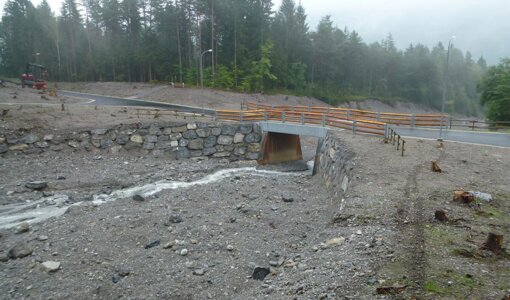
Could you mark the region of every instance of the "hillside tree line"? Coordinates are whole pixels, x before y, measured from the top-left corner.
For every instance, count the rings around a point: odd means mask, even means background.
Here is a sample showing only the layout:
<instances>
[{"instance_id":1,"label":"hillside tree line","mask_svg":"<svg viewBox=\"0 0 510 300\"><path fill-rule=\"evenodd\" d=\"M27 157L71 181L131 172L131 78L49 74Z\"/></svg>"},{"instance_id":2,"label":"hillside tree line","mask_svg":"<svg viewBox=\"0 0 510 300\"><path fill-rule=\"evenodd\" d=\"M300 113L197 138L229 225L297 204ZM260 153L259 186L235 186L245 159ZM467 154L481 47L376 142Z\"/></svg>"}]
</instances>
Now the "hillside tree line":
<instances>
[{"instance_id":1,"label":"hillside tree line","mask_svg":"<svg viewBox=\"0 0 510 300\"><path fill-rule=\"evenodd\" d=\"M397 49L391 35L379 42L365 43L357 31L336 26L329 16L325 16L314 29L309 28L305 9L293 0L283 0L281 6L274 11L272 0L81 0L63 0L60 12L56 15L45 0L36 7L28 0L7 0L0 26L0 71L2 75L16 77L23 72L27 62L36 62L46 66L53 81L80 81L183 82L192 85L200 85L200 58L204 60L204 84L209 87L250 92L285 92L316 97L333 104L337 101L360 98L403 99L440 109L444 84L448 83L447 111L470 115L478 114L480 110L477 84L488 70L484 58L473 58L471 54L451 47L448 80L444 80L447 48L441 42L431 49L421 44L411 45L405 49Z\"/></svg>"}]
</instances>

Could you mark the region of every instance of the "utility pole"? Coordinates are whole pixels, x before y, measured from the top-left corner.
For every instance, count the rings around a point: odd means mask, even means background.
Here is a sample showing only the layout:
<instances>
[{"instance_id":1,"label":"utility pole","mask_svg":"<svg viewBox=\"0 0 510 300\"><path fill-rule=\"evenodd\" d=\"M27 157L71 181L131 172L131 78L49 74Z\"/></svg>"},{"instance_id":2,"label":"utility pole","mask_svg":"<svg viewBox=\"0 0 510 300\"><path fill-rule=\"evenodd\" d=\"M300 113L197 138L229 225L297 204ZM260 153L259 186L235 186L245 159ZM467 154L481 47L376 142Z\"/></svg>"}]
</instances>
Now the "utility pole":
<instances>
[{"instance_id":1,"label":"utility pole","mask_svg":"<svg viewBox=\"0 0 510 300\"><path fill-rule=\"evenodd\" d=\"M201 88L203 91L203 57L206 53L213 52L213 49L210 49L203 52L202 53L200 59L200 76Z\"/></svg>"},{"instance_id":2,"label":"utility pole","mask_svg":"<svg viewBox=\"0 0 510 300\"><path fill-rule=\"evenodd\" d=\"M443 127L444 119L443 121L445 103L446 99L447 92L448 86L448 78L449 64L449 60L450 50L452 45L452 41L457 37L454 36L453 35L448 44L446 60L446 66L444 82L443 93L442 98L441 119L440 129L438 141L442 141L442 135Z\"/></svg>"},{"instance_id":3,"label":"utility pole","mask_svg":"<svg viewBox=\"0 0 510 300\"><path fill-rule=\"evenodd\" d=\"M214 0L211 0L211 48L214 52ZM215 64L214 53L212 56L211 63L212 69L211 67L212 73L212 82L214 86L215 76Z\"/></svg>"}]
</instances>

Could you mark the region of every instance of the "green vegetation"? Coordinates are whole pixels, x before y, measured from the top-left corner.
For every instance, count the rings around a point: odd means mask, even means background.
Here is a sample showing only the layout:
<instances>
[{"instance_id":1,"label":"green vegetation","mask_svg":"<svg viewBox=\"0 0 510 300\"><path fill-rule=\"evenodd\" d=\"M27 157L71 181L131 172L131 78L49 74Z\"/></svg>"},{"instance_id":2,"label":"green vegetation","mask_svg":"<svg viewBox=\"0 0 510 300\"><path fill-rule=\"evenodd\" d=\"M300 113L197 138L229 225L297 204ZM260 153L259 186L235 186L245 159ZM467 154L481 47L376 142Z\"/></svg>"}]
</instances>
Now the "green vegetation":
<instances>
[{"instance_id":1,"label":"green vegetation","mask_svg":"<svg viewBox=\"0 0 510 300\"><path fill-rule=\"evenodd\" d=\"M437 284L431 281L427 281L429 282L426 282L425 287L424 287L426 291L438 294L446 294L446 289L438 287Z\"/></svg>"},{"instance_id":2,"label":"green vegetation","mask_svg":"<svg viewBox=\"0 0 510 300\"><path fill-rule=\"evenodd\" d=\"M487 70L484 58L474 60L469 52L464 53L455 47L450 50L449 78L445 78L447 49L440 43L431 49L421 44L410 45L405 50L397 49L391 35L379 42L365 43L357 31L345 29L343 24L335 25L329 16L324 17L315 29L308 28L306 11L293 0L283 0L276 13L271 0L154 0L148 1L126 0L65 0L57 17L44 0L36 7L28 0L7 0L0 26L0 73L9 77L20 76L27 62L36 62L47 66L52 80L73 81L184 82L188 85L200 85L200 59L204 62L204 85L211 87L251 92L265 92L286 91L291 94L312 96L334 105L342 101L371 98L393 100L400 99L440 109L443 89L448 82L446 112L476 115L481 110L476 85Z\"/></svg>"},{"instance_id":3,"label":"green vegetation","mask_svg":"<svg viewBox=\"0 0 510 300\"><path fill-rule=\"evenodd\" d=\"M479 90L481 91L481 102L487 107L486 114L488 119L495 122L502 121L510 121L510 58L500 60L502 61L496 66L490 67L482 82L479 86Z\"/></svg>"},{"instance_id":4,"label":"green vegetation","mask_svg":"<svg viewBox=\"0 0 510 300\"><path fill-rule=\"evenodd\" d=\"M429 243L432 245L450 245L454 244L455 239L457 238L455 234L446 226L440 225L436 225L438 226L434 226L426 227L425 231L427 243Z\"/></svg>"}]
</instances>

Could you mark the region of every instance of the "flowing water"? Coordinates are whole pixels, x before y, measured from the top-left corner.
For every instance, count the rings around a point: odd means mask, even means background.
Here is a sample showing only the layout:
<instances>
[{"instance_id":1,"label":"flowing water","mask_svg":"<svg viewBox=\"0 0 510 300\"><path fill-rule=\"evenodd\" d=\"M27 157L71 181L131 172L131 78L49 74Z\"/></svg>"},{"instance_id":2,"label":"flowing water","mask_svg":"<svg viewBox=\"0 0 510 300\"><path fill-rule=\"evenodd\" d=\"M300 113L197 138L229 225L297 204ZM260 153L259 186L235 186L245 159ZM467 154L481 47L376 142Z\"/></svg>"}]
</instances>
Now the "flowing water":
<instances>
[{"instance_id":1,"label":"flowing water","mask_svg":"<svg viewBox=\"0 0 510 300\"><path fill-rule=\"evenodd\" d=\"M187 188L199 185L204 185L220 181L227 178L238 175L251 176L279 176L284 175L288 176L303 174L301 173L293 173L265 170L260 170L253 167L246 167L244 168L224 169L208 175L198 180L189 182L175 181L160 181L144 185L114 191L110 194L104 194L94 195L92 202L96 205L100 205L104 203L132 197L135 195L140 195L146 197L154 195L164 190L172 189ZM5 228L11 228L16 226L23 222L34 223L38 223L53 217L57 217L65 213L70 206L81 205L82 202L71 204L66 204L69 196L63 195L53 195L55 196L40 199L34 202L11 204L0 207L0 229Z\"/></svg>"}]
</instances>

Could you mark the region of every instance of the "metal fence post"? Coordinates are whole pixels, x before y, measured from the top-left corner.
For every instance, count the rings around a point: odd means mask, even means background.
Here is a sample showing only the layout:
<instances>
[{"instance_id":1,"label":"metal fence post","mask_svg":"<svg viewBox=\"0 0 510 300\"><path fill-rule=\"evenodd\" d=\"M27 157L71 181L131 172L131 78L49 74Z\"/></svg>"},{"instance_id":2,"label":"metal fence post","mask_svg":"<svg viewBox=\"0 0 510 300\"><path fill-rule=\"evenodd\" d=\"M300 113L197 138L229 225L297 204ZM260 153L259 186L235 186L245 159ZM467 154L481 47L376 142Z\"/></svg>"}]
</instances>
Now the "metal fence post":
<instances>
[{"instance_id":1,"label":"metal fence post","mask_svg":"<svg viewBox=\"0 0 510 300\"><path fill-rule=\"evenodd\" d=\"M286 116L284 111L283 110L281 114L282 120L282 122L285 123L286 121Z\"/></svg>"},{"instance_id":2,"label":"metal fence post","mask_svg":"<svg viewBox=\"0 0 510 300\"><path fill-rule=\"evenodd\" d=\"M304 114L305 113L301 112L301 124L304 124Z\"/></svg>"},{"instance_id":3,"label":"metal fence post","mask_svg":"<svg viewBox=\"0 0 510 300\"><path fill-rule=\"evenodd\" d=\"M243 111L240 111L240 122L243 122Z\"/></svg>"},{"instance_id":4,"label":"metal fence post","mask_svg":"<svg viewBox=\"0 0 510 300\"><path fill-rule=\"evenodd\" d=\"M378 121L382 120L381 119L381 113L379 112L377 112L376 119Z\"/></svg>"},{"instance_id":5,"label":"metal fence post","mask_svg":"<svg viewBox=\"0 0 510 300\"><path fill-rule=\"evenodd\" d=\"M264 116L264 121L268 121L268 112L266 111L264 111L264 115L263 118Z\"/></svg>"},{"instance_id":6,"label":"metal fence post","mask_svg":"<svg viewBox=\"0 0 510 300\"><path fill-rule=\"evenodd\" d=\"M357 121L355 119L352 123L352 126L353 136L356 132L356 125Z\"/></svg>"},{"instance_id":7,"label":"metal fence post","mask_svg":"<svg viewBox=\"0 0 510 300\"><path fill-rule=\"evenodd\" d=\"M416 125L416 115L414 114L412 114L411 119L411 127L415 127Z\"/></svg>"},{"instance_id":8,"label":"metal fence post","mask_svg":"<svg viewBox=\"0 0 510 300\"><path fill-rule=\"evenodd\" d=\"M386 139L388 136L388 124L385 124L384 131L384 135Z\"/></svg>"},{"instance_id":9,"label":"metal fence post","mask_svg":"<svg viewBox=\"0 0 510 300\"><path fill-rule=\"evenodd\" d=\"M323 113L322 118L322 126L325 127L326 125L326 114Z\"/></svg>"}]
</instances>

